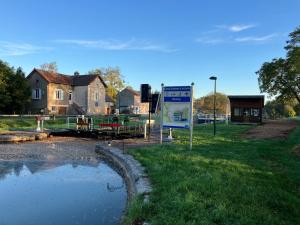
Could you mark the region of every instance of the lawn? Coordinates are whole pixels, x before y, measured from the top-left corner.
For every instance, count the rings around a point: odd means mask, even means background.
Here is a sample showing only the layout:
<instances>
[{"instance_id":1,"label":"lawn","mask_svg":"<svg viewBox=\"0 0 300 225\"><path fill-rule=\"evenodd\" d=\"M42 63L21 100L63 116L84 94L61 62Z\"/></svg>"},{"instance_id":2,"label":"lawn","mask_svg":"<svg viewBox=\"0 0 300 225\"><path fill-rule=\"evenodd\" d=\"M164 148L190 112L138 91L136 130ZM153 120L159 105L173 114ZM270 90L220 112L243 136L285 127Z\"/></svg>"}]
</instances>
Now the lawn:
<instances>
[{"instance_id":1,"label":"lawn","mask_svg":"<svg viewBox=\"0 0 300 225\"><path fill-rule=\"evenodd\" d=\"M36 121L34 116L30 117L0 117L0 131L15 130L31 130L36 129L37 126ZM69 121L69 126L67 123L67 116L56 116L54 121L52 116L50 116L50 120L44 120L44 128L47 129L76 128L76 116L71 117ZM128 125L140 125L145 123L143 121L145 118L135 115L121 115L117 118L119 118L119 122ZM95 128L99 128L98 124L107 123L115 123L112 118L115 116L108 116L98 115L96 116L92 116L94 122ZM128 121L129 116L131 120Z\"/></svg>"},{"instance_id":2,"label":"lawn","mask_svg":"<svg viewBox=\"0 0 300 225\"><path fill-rule=\"evenodd\" d=\"M149 203L145 204L138 198L134 201L129 208L124 224L140 224L136 221L148 220L151 224L170 225L184 224L195 225L207 224L254 225L300 224L300 157L293 149L295 145L300 144L300 126L293 131L286 140L250 140L240 137L250 126L232 125L219 125L216 138L212 136L212 125L207 125L194 127L194 146L192 151L188 150L188 134L185 130L175 132L177 143L160 145L130 150L130 153L144 165L152 183L153 187Z\"/></svg>"}]
</instances>

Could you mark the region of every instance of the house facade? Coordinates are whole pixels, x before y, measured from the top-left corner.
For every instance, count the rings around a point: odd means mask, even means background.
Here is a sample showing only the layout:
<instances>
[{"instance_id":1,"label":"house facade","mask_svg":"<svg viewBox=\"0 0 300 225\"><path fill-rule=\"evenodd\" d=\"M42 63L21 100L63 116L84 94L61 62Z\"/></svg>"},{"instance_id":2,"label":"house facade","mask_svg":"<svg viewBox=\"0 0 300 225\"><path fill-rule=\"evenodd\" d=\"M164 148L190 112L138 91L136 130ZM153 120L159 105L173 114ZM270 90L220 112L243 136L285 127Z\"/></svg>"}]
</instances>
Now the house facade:
<instances>
[{"instance_id":1,"label":"house facade","mask_svg":"<svg viewBox=\"0 0 300 225\"><path fill-rule=\"evenodd\" d=\"M228 97L230 101L231 113L231 121L235 123L262 123L263 112L264 104L264 96L262 95L237 95L233 96L228 96Z\"/></svg>"},{"instance_id":2,"label":"house facade","mask_svg":"<svg viewBox=\"0 0 300 225\"><path fill-rule=\"evenodd\" d=\"M141 97L140 92L136 91L129 87L126 87L126 88L119 92L117 96L116 105L116 109L119 109L121 114L122 113L142 114L148 114L149 108L149 103L141 103Z\"/></svg>"},{"instance_id":3,"label":"house facade","mask_svg":"<svg viewBox=\"0 0 300 225\"><path fill-rule=\"evenodd\" d=\"M67 114L71 115L84 114L106 114L107 110L106 95L106 85L100 75L80 75L77 73L72 76L61 74L59 73L46 71L38 69L34 69L29 75L27 79L32 90L31 113L58 114Z\"/></svg>"}]
</instances>

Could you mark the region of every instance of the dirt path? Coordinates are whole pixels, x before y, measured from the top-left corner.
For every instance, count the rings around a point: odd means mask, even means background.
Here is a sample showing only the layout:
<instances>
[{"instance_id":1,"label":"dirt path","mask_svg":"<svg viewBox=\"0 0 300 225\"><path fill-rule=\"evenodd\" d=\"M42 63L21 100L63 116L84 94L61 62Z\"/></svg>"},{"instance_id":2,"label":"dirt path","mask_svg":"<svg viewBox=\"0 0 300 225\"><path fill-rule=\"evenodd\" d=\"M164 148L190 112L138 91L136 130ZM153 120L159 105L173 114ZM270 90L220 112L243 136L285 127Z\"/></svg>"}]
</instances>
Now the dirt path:
<instances>
[{"instance_id":1,"label":"dirt path","mask_svg":"<svg viewBox=\"0 0 300 225\"><path fill-rule=\"evenodd\" d=\"M247 132L245 133L244 137L248 138L259 139L268 139L283 138L287 138L290 133L297 127L298 123L297 121L293 120L272 120L265 122L263 125L257 126L251 129Z\"/></svg>"}]
</instances>

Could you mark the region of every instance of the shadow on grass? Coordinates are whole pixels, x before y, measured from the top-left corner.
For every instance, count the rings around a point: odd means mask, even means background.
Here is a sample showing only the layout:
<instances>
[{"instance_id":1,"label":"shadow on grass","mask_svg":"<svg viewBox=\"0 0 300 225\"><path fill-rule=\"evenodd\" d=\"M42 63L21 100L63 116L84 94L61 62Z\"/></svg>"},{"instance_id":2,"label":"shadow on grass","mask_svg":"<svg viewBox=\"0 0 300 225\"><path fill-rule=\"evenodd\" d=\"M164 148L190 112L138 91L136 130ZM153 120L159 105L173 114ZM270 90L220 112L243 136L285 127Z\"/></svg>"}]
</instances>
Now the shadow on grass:
<instances>
[{"instance_id":1,"label":"shadow on grass","mask_svg":"<svg viewBox=\"0 0 300 225\"><path fill-rule=\"evenodd\" d=\"M300 167L299 158L291 150L295 144L300 143L300 130L299 126L286 140L252 140L240 138L241 134L251 127L247 126L224 125L219 127L218 136L212 137L212 126L204 126L196 127L194 131L194 144L192 152L188 150L188 135L186 131L178 131L174 133L177 138L176 143L133 150L129 151L145 166L154 187L150 200L150 205L143 213L152 224L274 224L299 224L300 218L300 192Z\"/></svg>"}]
</instances>

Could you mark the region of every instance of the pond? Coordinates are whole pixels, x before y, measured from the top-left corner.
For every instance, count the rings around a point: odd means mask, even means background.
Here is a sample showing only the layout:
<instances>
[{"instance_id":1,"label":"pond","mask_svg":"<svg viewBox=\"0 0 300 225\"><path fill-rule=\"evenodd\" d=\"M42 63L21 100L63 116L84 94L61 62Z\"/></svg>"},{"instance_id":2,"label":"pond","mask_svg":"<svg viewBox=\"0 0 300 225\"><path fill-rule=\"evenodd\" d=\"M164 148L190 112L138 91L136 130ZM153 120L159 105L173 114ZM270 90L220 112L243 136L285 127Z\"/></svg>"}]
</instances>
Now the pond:
<instances>
[{"instance_id":1,"label":"pond","mask_svg":"<svg viewBox=\"0 0 300 225\"><path fill-rule=\"evenodd\" d=\"M120 219L125 208L127 197L126 188L123 180L121 176L107 164L101 160L96 158L91 160L69 161L46 160L46 161L33 160L25 161L0 161L0 225L88 225L114 225L120 223Z\"/></svg>"}]
</instances>

